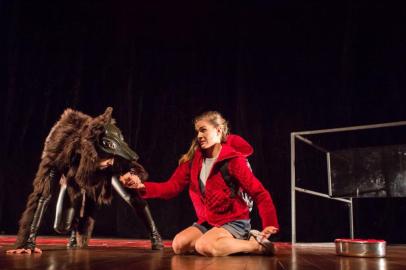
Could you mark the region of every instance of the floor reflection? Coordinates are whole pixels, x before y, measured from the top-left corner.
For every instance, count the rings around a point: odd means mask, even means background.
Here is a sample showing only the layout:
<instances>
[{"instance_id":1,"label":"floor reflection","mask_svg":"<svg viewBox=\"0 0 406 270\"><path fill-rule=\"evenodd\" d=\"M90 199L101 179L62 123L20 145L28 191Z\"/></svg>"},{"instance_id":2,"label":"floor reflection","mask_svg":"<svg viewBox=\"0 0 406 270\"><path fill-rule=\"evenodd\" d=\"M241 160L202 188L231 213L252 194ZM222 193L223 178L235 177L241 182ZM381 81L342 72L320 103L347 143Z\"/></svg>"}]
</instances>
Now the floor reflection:
<instances>
[{"instance_id":1,"label":"floor reflection","mask_svg":"<svg viewBox=\"0 0 406 270\"><path fill-rule=\"evenodd\" d=\"M347 257L339 256L339 260L338 262L339 268L337 269L342 270L348 270L352 269L363 270L369 270L373 269L380 270L387 270L387 260L384 258L365 258L351 257Z\"/></svg>"},{"instance_id":2,"label":"floor reflection","mask_svg":"<svg viewBox=\"0 0 406 270\"><path fill-rule=\"evenodd\" d=\"M174 255L171 260L171 269L176 270L204 269L207 270L225 270L230 269L237 270L250 269L263 270L276 269L278 261L276 257L256 256L240 255L236 256L216 257L206 257L194 255Z\"/></svg>"}]
</instances>

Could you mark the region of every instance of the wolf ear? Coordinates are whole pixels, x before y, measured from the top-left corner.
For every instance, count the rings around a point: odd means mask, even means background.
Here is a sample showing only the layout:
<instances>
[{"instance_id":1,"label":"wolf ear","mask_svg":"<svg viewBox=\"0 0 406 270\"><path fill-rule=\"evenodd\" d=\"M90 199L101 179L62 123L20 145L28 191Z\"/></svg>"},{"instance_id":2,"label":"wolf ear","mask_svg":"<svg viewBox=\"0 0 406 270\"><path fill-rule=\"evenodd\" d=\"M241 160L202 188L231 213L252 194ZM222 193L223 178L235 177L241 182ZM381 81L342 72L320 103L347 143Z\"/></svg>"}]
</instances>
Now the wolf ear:
<instances>
[{"instance_id":1,"label":"wolf ear","mask_svg":"<svg viewBox=\"0 0 406 270\"><path fill-rule=\"evenodd\" d=\"M90 122L86 125L85 126L81 135L81 143L82 147L86 147L83 145L87 142L90 142L94 144L98 141L99 136L105 131L105 126L111 122L112 120L112 113L113 109L111 107L107 107L104 113L90 120ZM97 156L95 148L92 152Z\"/></svg>"},{"instance_id":2,"label":"wolf ear","mask_svg":"<svg viewBox=\"0 0 406 270\"><path fill-rule=\"evenodd\" d=\"M113 109L112 107L107 107L104 113L103 114L104 117L109 119L110 120L111 120Z\"/></svg>"},{"instance_id":3,"label":"wolf ear","mask_svg":"<svg viewBox=\"0 0 406 270\"><path fill-rule=\"evenodd\" d=\"M94 122L102 124L103 126L111 122L112 118L113 107L107 107L104 113L100 115L93 120Z\"/></svg>"},{"instance_id":4,"label":"wolf ear","mask_svg":"<svg viewBox=\"0 0 406 270\"><path fill-rule=\"evenodd\" d=\"M95 133L100 133L104 131L104 127L112 121L112 114L113 108L111 107L107 107L104 113L92 119L89 126L92 131L92 133L97 132Z\"/></svg>"}]
</instances>

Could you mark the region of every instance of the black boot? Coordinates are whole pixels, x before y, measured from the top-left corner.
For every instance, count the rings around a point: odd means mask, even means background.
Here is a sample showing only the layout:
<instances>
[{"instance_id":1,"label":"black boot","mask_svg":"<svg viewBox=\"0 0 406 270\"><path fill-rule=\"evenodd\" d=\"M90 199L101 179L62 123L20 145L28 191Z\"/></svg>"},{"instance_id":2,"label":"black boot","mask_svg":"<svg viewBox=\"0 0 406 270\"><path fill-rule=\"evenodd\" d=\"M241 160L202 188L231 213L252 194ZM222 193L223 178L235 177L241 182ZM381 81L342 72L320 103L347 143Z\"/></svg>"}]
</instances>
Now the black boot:
<instances>
[{"instance_id":1,"label":"black boot","mask_svg":"<svg viewBox=\"0 0 406 270\"><path fill-rule=\"evenodd\" d=\"M158 231L148 206L147 202L139 196L137 192L133 190L126 190L116 176L112 176L112 186L117 192L130 206L137 214L142 220L144 224L150 233L151 245L152 250L161 250L164 246L162 242L162 239Z\"/></svg>"},{"instance_id":2,"label":"black boot","mask_svg":"<svg viewBox=\"0 0 406 270\"><path fill-rule=\"evenodd\" d=\"M160 235L153 219L148 205L146 203L145 206L143 206L137 207L137 213L139 217L141 217L142 220L145 225L149 230L150 231L151 247L154 250L162 250L164 247L161 236Z\"/></svg>"},{"instance_id":3,"label":"black boot","mask_svg":"<svg viewBox=\"0 0 406 270\"><path fill-rule=\"evenodd\" d=\"M67 244L67 247L70 248L76 248L77 246L76 231L77 230L73 229L70 234L69 240Z\"/></svg>"}]
</instances>

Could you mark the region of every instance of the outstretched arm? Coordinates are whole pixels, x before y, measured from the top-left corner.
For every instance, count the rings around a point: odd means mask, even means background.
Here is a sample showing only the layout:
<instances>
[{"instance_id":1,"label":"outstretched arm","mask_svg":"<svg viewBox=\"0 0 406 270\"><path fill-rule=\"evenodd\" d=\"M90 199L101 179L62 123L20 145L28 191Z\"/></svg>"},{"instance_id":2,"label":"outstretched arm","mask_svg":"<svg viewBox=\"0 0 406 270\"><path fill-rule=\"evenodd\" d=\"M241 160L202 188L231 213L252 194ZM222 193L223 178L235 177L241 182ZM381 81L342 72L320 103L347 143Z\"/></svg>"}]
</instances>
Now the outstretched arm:
<instances>
[{"instance_id":1,"label":"outstretched arm","mask_svg":"<svg viewBox=\"0 0 406 270\"><path fill-rule=\"evenodd\" d=\"M132 188L139 190L142 197L147 199L150 198L156 198L169 199L174 197L182 191L190 181L190 168L187 162L178 166L178 167L168 181L164 182L143 182L142 179L133 173L129 172L125 174L120 177L120 181L127 187Z\"/></svg>"},{"instance_id":2,"label":"outstretched arm","mask_svg":"<svg viewBox=\"0 0 406 270\"><path fill-rule=\"evenodd\" d=\"M44 178L39 173L34 181L34 191L30 194L25 211L22 216L16 242L16 249L9 250L5 251L9 254L17 254L26 253L31 254L32 252L37 253L41 253L42 251L36 247L36 241L37 233L51 197L59 183L60 174L57 173L55 169L51 168L45 174Z\"/></svg>"}]
</instances>

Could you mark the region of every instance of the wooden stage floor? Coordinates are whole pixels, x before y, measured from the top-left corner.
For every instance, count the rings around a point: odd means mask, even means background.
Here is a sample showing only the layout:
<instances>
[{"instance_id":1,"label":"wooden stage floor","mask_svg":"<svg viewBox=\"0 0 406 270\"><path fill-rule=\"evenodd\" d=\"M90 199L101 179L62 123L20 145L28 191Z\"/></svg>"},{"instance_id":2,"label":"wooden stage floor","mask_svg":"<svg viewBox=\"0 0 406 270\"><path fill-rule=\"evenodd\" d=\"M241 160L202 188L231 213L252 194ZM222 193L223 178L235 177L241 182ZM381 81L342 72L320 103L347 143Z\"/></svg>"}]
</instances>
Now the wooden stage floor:
<instances>
[{"instance_id":1,"label":"wooden stage floor","mask_svg":"<svg viewBox=\"0 0 406 270\"><path fill-rule=\"evenodd\" d=\"M300 270L309 269L342 270L367 270L406 269L406 245L388 245L386 258L363 258L343 257L335 255L335 250L332 243L312 244L299 244L292 246L287 243L277 243L277 255L272 257L245 255L238 255L214 258L191 255L176 256L170 247L170 241L165 241L165 249L161 251L153 251L149 249L149 241L129 239L92 239L89 248L83 249L65 249L66 239L54 237L38 237L38 246L43 250L43 254L27 255L7 255L4 250L11 249L15 236L0 236L0 269L29 269L66 270L70 269L85 270L112 270L117 269L124 270L131 269L148 270L165 269L188 270L242 270L253 269L257 270L288 269Z\"/></svg>"}]
</instances>

